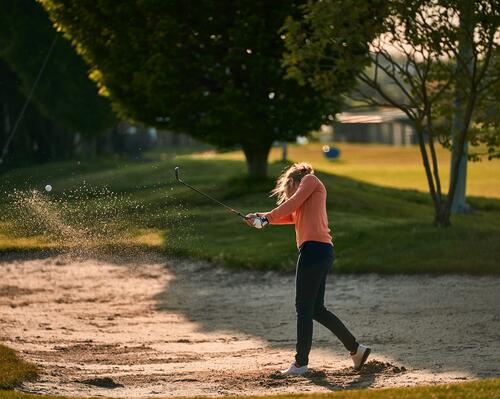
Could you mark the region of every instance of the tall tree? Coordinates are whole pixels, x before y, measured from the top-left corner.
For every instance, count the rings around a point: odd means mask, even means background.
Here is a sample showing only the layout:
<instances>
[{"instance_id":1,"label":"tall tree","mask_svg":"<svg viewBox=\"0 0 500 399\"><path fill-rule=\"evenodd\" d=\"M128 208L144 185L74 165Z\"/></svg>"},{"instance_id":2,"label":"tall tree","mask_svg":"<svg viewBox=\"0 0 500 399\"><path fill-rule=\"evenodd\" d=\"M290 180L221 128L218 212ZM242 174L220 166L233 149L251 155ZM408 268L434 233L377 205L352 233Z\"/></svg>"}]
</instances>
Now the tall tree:
<instances>
[{"instance_id":1,"label":"tall tree","mask_svg":"<svg viewBox=\"0 0 500 399\"><path fill-rule=\"evenodd\" d=\"M463 60L467 60L467 62L462 64L457 58L456 62L457 74L467 75L470 74L473 67L471 41L467 39L467 32L473 32L474 28L473 24L474 22L472 18L473 14L474 2L466 0L461 2L459 15L461 30L462 35L458 36L458 53ZM471 208L466 202L466 187L468 142L464 143L463 155L459 162L459 166L457 170L456 184L456 188L451 207L451 211L455 213L471 213ZM464 109L462 105L462 94L458 90L454 99L453 130L454 134L451 141L458 143L460 139L456 132L460 132L463 128L462 124L464 120L463 115ZM454 165L456 161L457 152L453 150L451 160L451 179L454 179L455 170Z\"/></svg>"},{"instance_id":2,"label":"tall tree","mask_svg":"<svg viewBox=\"0 0 500 399\"><path fill-rule=\"evenodd\" d=\"M464 156L465 143L486 144L491 155L499 141L490 138L500 133L490 128L471 129L481 98L490 96L500 77L497 58L499 35L500 8L497 0L392 0L388 1L372 0L357 1L347 0L311 1L302 8L303 14L300 19L290 18L285 25L287 53L284 60L289 76L308 82L318 90L329 94L341 74L353 65L373 65L358 72L358 79L377 94L369 95L358 89L347 93L350 97L369 106L388 106L400 108L414 124L424 167L435 210L435 225L449 226L451 207L457 186L460 163ZM447 195L442 190L435 145L439 142L450 148L453 154L452 172ZM403 101L396 98L380 82L381 76L392 81L404 95ZM367 9L381 12L383 18L368 20L362 18ZM361 29L377 33L375 40L366 41L356 32ZM467 16L468 24L459 24L465 5L470 3L472 7ZM369 50L365 53L357 54L357 49L364 46ZM460 51L460 46L468 47L472 51ZM452 101L455 97L461 101Z\"/></svg>"},{"instance_id":3,"label":"tall tree","mask_svg":"<svg viewBox=\"0 0 500 399\"><path fill-rule=\"evenodd\" d=\"M283 42L278 32L287 15L297 13L292 0L279 0L271 2L264 0L202 0L194 2L183 0L160 0L117 2L113 0L104 0L90 3L84 0L39 0L49 13L57 28L63 31L92 69L92 77L100 87L102 94L109 96L116 111L122 116L145 124L187 133L207 142L222 146L241 146L245 154L250 175L263 177L267 172L267 156L274 140L290 140L317 127L326 113L326 102L310 88L301 86L294 81L283 79L284 72L281 67L281 55L284 50Z\"/></svg>"},{"instance_id":4,"label":"tall tree","mask_svg":"<svg viewBox=\"0 0 500 399\"><path fill-rule=\"evenodd\" d=\"M67 131L56 125L53 121L41 114L37 107L32 103L28 103L21 121L18 125L16 134L11 136L13 127L25 105L26 97L22 91L22 84L17 76L4 61L0 58L0 113L1 117L0 134L0 159L12 165L28 161L36 161L41 162L51 159L61 159L73 155L73 136ZM4 145L8 142L11 137L6 158L2 158Z\"/></svg>"},{"instance_id":5,"label":"tall tree","mask_svg":"<svg viewBox=\"0 0 500 399\"><path fill-rule=\"evenodd\" d=\"M31 106L36 108L44 117L52 121L52 127L46 132L44 145L49 145L52 130L55 141L61 142L61 134L69 135L67 143L71 143L73 135L78 132L85 136L94 136L115 124L115 119L108 100L98 95L96 86L88 77L88 67L75 52L67 41L54 29L50 20L41 5L32 0L5 0L0 3L0 56L19 79L19 92L25 95L29 93L54 39L56 41L45 68L33 93ZM12 128L17 114L12 114L13 107L10 107L10 127ZM39 132L31 132L36 136ZM4 141L0 145L0 152ZM71 152L73 148L67 148Z\"/></svg>"}]
</instances>

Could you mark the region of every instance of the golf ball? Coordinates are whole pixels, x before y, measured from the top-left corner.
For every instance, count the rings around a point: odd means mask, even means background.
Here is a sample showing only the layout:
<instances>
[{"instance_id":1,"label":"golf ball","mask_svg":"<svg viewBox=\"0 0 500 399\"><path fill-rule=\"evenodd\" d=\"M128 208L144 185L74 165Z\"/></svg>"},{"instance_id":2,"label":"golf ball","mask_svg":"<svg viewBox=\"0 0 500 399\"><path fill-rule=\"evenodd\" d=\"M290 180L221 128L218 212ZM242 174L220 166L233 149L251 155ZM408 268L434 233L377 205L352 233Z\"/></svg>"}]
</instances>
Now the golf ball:
<instances>
[{"instance_id":1,"label":"golf ball","mask_svg":"<svg viewBox=\"0 0 500 399\"><path fill-rule=\"evenodd\" d=\"M52 186L48 184L48 185L45 186L45 190L48 192L50 192L52 190Z\"/></svg>"}]
</instances>

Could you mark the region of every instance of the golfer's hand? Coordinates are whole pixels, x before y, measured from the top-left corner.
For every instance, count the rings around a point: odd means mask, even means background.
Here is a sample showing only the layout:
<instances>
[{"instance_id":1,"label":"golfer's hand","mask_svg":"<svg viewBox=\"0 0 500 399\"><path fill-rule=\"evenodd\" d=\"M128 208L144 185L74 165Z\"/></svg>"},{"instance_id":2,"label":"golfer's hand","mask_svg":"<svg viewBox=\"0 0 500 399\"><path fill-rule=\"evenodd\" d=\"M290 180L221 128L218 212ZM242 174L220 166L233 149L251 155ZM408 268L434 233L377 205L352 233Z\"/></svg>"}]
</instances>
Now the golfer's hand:
<instances>
[{"instance_id":1,"label":"golfer's hand","mask_svg":"<svg viewBox=\"0 0 500 399\"><path fill-rule=\"evenodd\" d=\"M246 217L245 221L248 226L253 227L254 227L254 219L258 217L255 213L249 213L251 214L247 214Z\"/></svg>"}]
</instances>

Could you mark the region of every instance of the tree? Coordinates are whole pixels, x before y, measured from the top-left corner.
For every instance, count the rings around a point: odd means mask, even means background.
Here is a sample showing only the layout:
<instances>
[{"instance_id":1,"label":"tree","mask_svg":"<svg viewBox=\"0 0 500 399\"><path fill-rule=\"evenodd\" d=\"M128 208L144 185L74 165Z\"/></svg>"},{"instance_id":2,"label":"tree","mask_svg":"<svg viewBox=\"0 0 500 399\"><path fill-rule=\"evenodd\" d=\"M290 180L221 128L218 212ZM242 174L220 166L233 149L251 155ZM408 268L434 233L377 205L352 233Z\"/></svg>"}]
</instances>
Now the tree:
<instances>
[{"instance_id":1,"label":"tree","mask_svg":"<svg viewBox=\"0 0 500 399\"><path fill-rule=\"evenodd\" d=\"M73 155L73 136L67 131L58 126L51 120L43 115L34 104L29 102L15 134L7 147L10 151L6 160L11 164L33 160L41 162L51 159L60 159ZM22 84L17 76L4 61L0 59L0 102L1 106L0 113L2 122L0 126L0 157L2 161L3 149L11 135L13 127L26 101L26 97L21 90Z\"/></svg>"},{"instance_id":2,"label":"tree","mask_svg":"<svg viewBox=\"0 0 500 399\"><path fill-rule=\"evenodd\" d=\"M33 94L31 108L43 115L29 115L23 123L32 118L45 121L38 127L38 131L29 131L38 148L47 147L53 139L55 148L61 149L58 144L64 143L70 145L76 132L88 137L93 137L107 129L116 122L108 100L98 95L95 85L87 76L88 68L67 42L53 28L47 14L40 5L31 0L3 0L0 6L0 57L15 75L19 85L19 94L26 96L33 84L52 42L56 40L44 71ZM20 111L20 107L9 107L4 93L4 115L9 115L11 128L14 123L14 119L18 117L18 112L12 114L12 110ZM42 155L49 157L53 151L48 149ZM70 153L73 148L65 148ZM3 140L0 144L0 150L4 143ZM4 85L6 91L8 85Z\"/></svg>"},{"instance_id":3,"label":"tree","mask_svg":"<svg viewBox=\"0 0 500 399\"><path fill-rule=\"evenodd\" d=\"M489 71L490 76L487 80L490 85L489 89L482 94L478 99L474 123L471 127L471 144L475 150L469 153L469 158L474 161L479 161L485 157L489 160L500 158L500 114L499 110L500 98L500 79L497 78L500 74L500 48L497 47L495 55L492 60L492 66Z\"/></svg>"},{"instance_id":4,"label":"tree","mask_svg":"<svg viewBox=\"0 0 500 399\"><path fill-rule=\"evenodd\" d=\"M349 97L368 106L388 106L400 108L414 124L424 167L435 211L435 225L449 226L451 207L456 189L459 166L463 156L466 143L488 145L490 155L495 153L494 147L498 145L498 130L494 131L479 118L478 104L491 95L500 78L497 59L499 35L499 0L420 0L362 1L324 0L310 1L303 7L302 19L288 19L285 28L287 53L284 60L289 76L305 81L318 90L329 94L344 71L354 65L373 66L360 70L357 78L377 94L369 95L357 89L348 93ZM442 191L435 146L438 142L451 149L453 154L452 175L446 196ZM404 101L399 101L380 84L380 76L390 79L404 95ZM372 32L375 36L374 40L364 41L358 30ZM379 11L379 18L364 20L367 10ZM472 8L467 16L468 24L460 24L460 19L471 2ZM483 124L483 129L470 129L474 120ZM470 48L470 52L459 51L460 44ZM357 51L364 46L368 49L364 54Z\"/></svg>"},{"instance_id":5,"label":"tree","mask_svg":"<svg viewBox=\"0 0 500 399\"><path fill-rule=\"evenodd\" d=\"M103 95L109 96L115 109L122 117L153 126L187 133L207 142L224 147L240 145L245 154L250 176L264 176L267 171L267 156L274 140L290 140L317 127L326 113L326 102L309 87L303 87L293 81L283 79L284 72L281 66L281 57L284 47L278 31L287 15L297 11L292 0L282 0L270 2L263 0L207 0L192 2L183 0L122 2L107 0L92 3L82 0L39 0L49 13L57 28L61 29L92 69L91 76L98 84Z\"/></svg>"}]
</instances>

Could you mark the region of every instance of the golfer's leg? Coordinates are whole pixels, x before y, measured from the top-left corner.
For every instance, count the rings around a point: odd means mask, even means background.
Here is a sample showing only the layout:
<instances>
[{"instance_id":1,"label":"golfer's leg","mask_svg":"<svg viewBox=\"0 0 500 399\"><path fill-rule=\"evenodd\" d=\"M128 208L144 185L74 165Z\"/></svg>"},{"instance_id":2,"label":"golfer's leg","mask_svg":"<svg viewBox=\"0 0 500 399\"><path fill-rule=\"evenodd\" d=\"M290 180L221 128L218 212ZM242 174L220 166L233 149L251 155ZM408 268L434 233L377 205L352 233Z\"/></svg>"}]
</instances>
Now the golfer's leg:
<instances>
[{"instance_id":1,"label":"golfer's leg","mask_svg":"<svg viewBox=\"0 0 500 399\"><path fill-rule=\"evenodd\" d=\"M325 273L321 281L316 298L313 317L317 321L327 328L335 335L336 335L343 344L345 348L351 352L356 351L358 344L355 338L339 318L329 311L328 311L324 305L324 299L326 283L327 273Z\"/></svg>"},{"instance_id":2,"label":"golfer's leg","mask_svg":"<svg viewBox=\"0 0 500 399\"><path fill-rule=\"evenodd\" d=\"M313 325L313 314L314 304L321 280L321 274L319 269L314 267L316 265L310 264L310 260L303 252L300 256L297 264L296 281L296 297L297 327L296 363L300 366L308 365L308 358L312 343Z\"/></svg>"}]
</instances>

